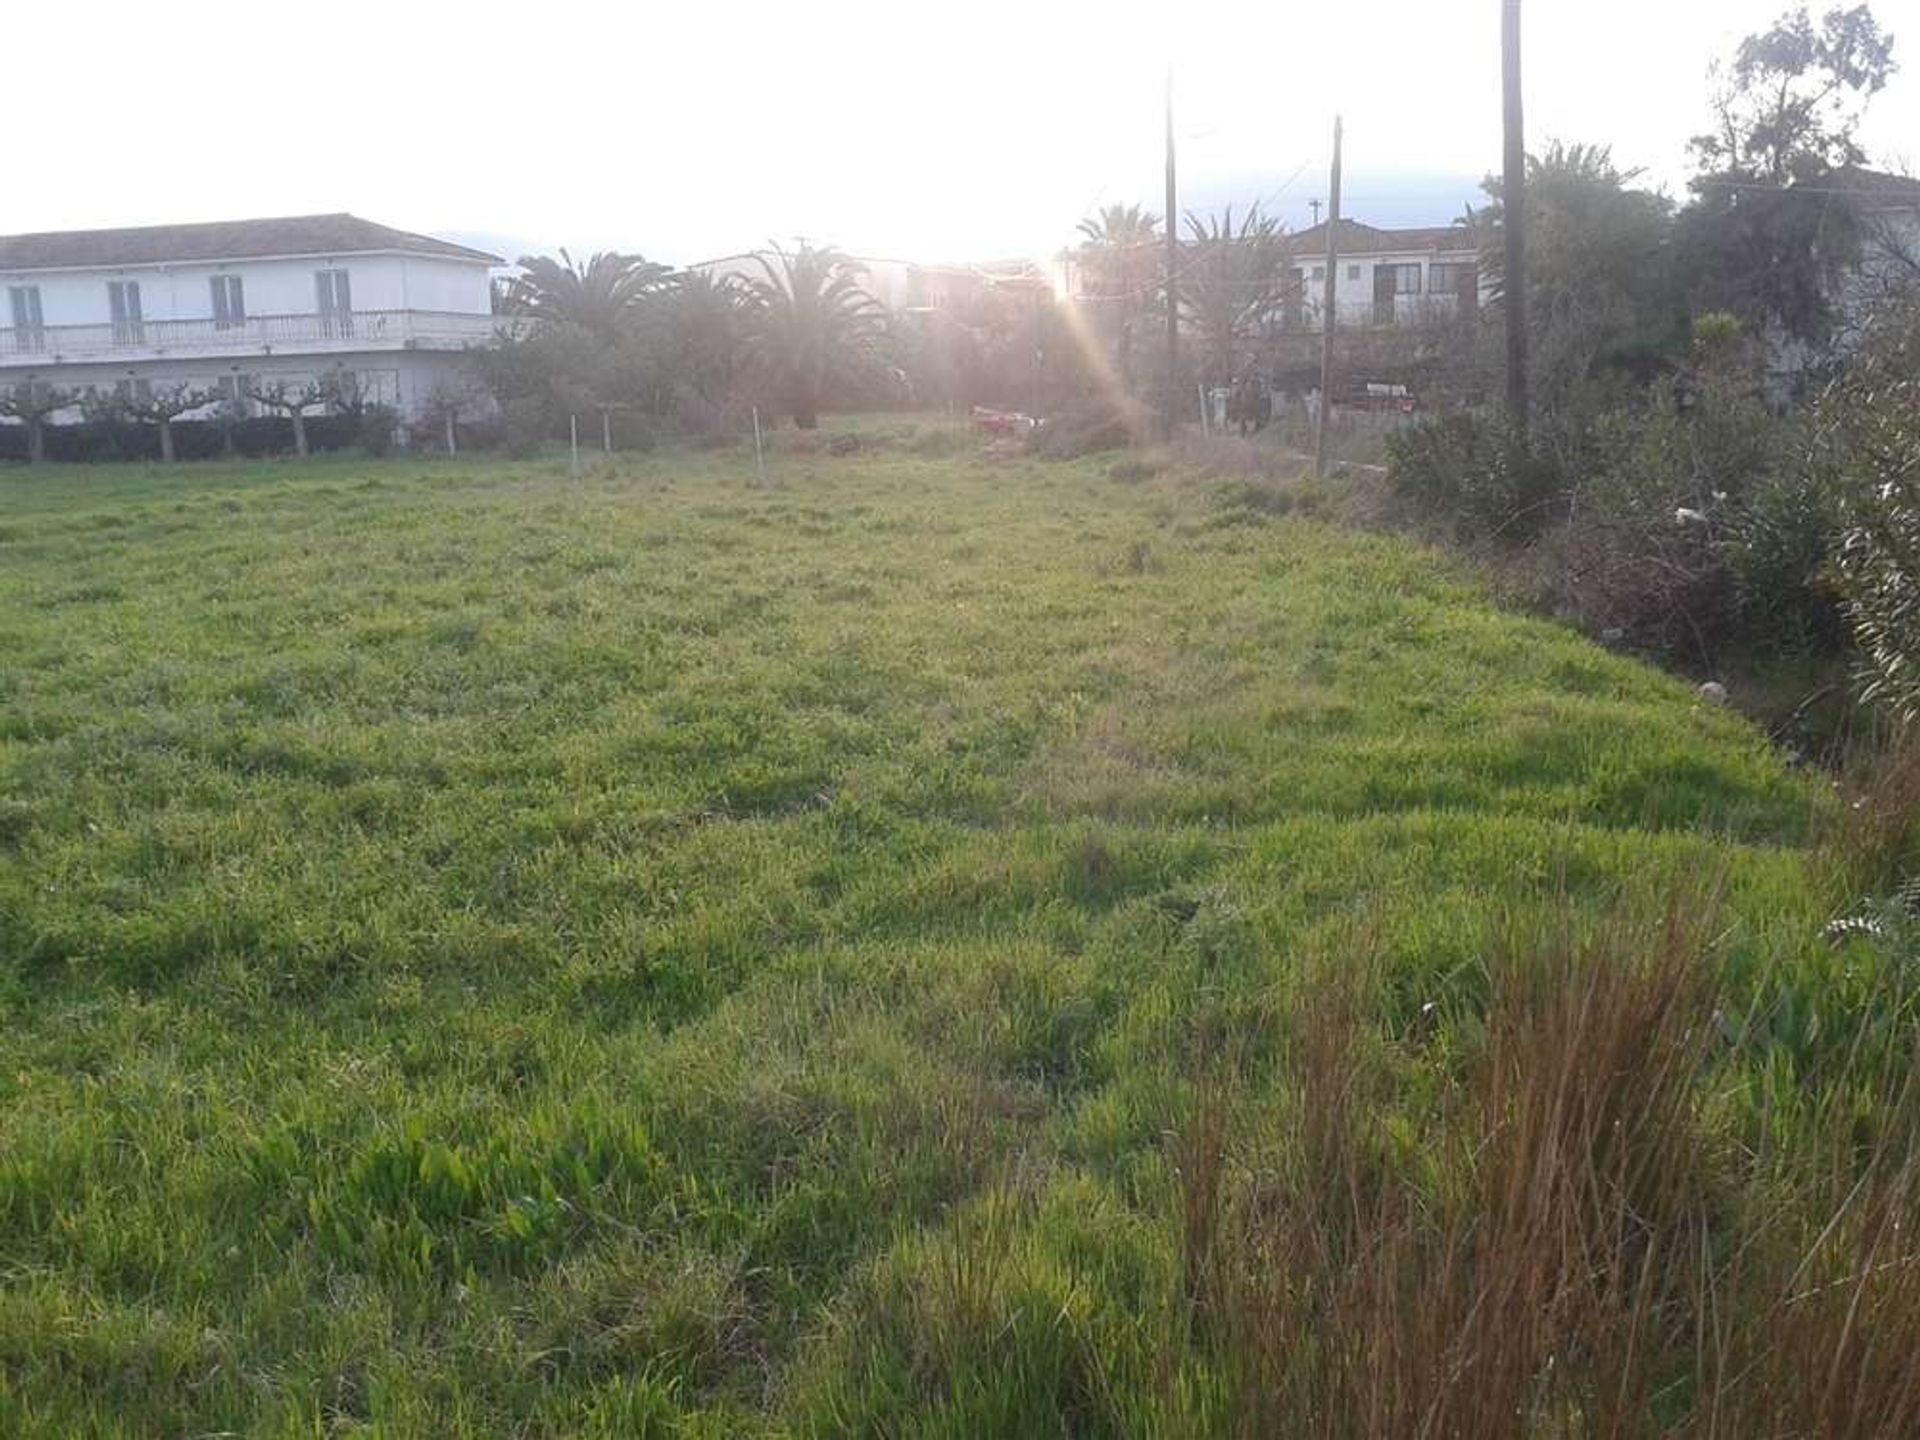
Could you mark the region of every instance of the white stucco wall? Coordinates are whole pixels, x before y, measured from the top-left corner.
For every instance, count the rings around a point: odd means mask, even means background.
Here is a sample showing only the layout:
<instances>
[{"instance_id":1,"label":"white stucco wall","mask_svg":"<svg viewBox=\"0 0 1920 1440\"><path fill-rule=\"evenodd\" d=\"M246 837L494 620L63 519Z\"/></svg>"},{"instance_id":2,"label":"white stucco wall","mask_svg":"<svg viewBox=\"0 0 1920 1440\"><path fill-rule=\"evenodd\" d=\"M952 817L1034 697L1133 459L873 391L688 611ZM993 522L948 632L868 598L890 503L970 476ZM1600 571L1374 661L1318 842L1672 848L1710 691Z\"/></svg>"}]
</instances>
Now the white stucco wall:
<instances>
[{"instance_id":1,"label":"white stucco wall","mask_svg":"<svg viewBox=\"0 0 1920 1440\"><path fill-rule=\"evenodd\" d=\"M1456 308L1453 290L1433 291L1431 265L1476 262L1473 251L1413 251L1336 257L1336 303L1338 323L1341 328L1375 325L1374 285L1376 268L1385 265L1420 264L1421 282L1419 293L1395 296L1395 323L1403 324ZM1306 328L1318 328L1324 296L1324 258L1303 257L1294 268L1302 274L1305 284L1302 311ZM1484 302L1488 287L1486 277L1480 277L1480 295Z\"/></svg>"},{"instance_id":2,"label":"white stucco wall","mask_svg":"<svg viewBox=\"0 0 1920 1440\"><path fill-rule=\"evenodd\" d=\"M210 279L216 274L241 276L245 309L248 316L311 315L317 310L315 272L328 268L348 271L352 307L357 311L410 309L484 315L490 308L487 265L434 257L384 254L238 261L230 264L192 264L69 271L0 272L0 286L35 285L41 292L43 322L49 326L106 324L110 319L108 283L117 279L138 281L144 321L207 320L214 316Z\"/></svg>"}]
</instances>

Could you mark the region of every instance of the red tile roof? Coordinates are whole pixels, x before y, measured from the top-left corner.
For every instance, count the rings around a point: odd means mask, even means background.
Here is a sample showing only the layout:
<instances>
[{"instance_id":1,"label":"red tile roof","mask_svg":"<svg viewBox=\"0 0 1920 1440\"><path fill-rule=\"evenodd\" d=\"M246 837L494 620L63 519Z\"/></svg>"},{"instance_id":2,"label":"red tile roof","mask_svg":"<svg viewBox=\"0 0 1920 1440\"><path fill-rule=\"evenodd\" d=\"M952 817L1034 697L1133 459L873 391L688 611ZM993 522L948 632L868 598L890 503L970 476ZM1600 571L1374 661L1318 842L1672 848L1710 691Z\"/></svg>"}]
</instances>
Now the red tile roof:
<instances>
[{"instance_id":1,"label":"red tile roof","mask_svg":"<svg viewBox=\"0 0 1920 1440\"><path fill-rule=\"evenodd\" d=\"M144 227L0 236L0 271L71 268L90 268L316 255L336 255L394 251L501 265L499 256L340 213L335 214Z\"/></svg>"},{"instance_id":2,"label":"red tile roof","mask_svg":"<svg viewBox=\"0 0 1920 1440\"><path fill-rule=\"evenodd\" d=\"M1359 255L1438 251L1449 252L1467 252L1477 249L1473 234L1461 226L1451 226L1383 229L1342 217L1337 238L1337 253L1341 255ZM1325 222L1308 229L1290 234L1287 238L1290 251L1297 256L1322 255L1326 248L1326 226Z\"/></svg>"}]
</instances>

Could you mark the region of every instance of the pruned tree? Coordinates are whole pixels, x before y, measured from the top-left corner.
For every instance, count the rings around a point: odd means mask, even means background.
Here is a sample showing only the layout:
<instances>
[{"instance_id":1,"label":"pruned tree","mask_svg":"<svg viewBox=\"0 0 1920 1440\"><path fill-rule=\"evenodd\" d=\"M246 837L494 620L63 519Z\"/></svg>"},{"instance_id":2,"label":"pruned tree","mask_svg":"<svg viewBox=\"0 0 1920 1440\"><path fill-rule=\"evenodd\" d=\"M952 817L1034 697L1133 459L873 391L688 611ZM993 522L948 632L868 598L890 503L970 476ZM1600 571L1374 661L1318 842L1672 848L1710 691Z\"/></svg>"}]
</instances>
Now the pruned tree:
<instances>
[{"instance_id":1,"label":"pruned tree","mask_svg":"<svg viewBox=\"0 0 1920 1440\"><path fill-rule=\"evenodd\" d=\"M486 400L486 388L478 377L465 373L438 379L421 404L421 419L429 426L440 431L446 453L455 456L459 451L459 427L461 422L483 406Z\"/></svg>"},{"instance_id":2,"label":"pruned tree","mask_svg":"<svg viewBox=\"0 0 1920 1440\"><path fill-rule=\"evenodd\" d=\"M792 252L778 247L755 257L763 273L747 280L750 356L777 402L803 430L817 428L820 408L833 394L859 384L875 370L887 311L860 283L863 271L836 249L801 243Z\"/></svg>"},{"instance_id":3,"label":"pruned tree","mask_svg":"<svg viewBox=\"0 0 1920 1440\"><path fill-rule=\"evenodd\" d=\"M1189 237L1181 251L1175 287L1181 312L1201 341L1209 380L1221 385L1234 379L1236 348L1286 305L1294 284L1284 228L1278 221L1261 213L1257 204L1248 209L1237 224L1231 204L1220 215L1205 218L1189 213L1185 218Z\"/></svg>"},{"instance_id":4,"label":"pruned tree","mask_svg":"<svg viewBox=\"0 0 1920 1440\"><path fill-rule=\"evenodd\" d=\"M186 381L167 386L131 385L115 396L114 405L119 414L133 421L157 427L162 463L173 463L176 459L173 423L182 416L221 403L219 390L197 387Z\"/></svg>"},{"instance_id":5,"label":"pruned tree","mask_svg":"<svg viewBox=\"0 0 1920 1440\"><path fill-rule=\"evenodd\" d=\"M324 380L316 378L296 385L282 379L251 383L245 391L248 398L271 412L288 417L292 424L296 454L304 458L311 454L305 420L309 411L332 404L335 392Z\"/></svg>"},{"instance_id":6,"label":"pruned tree","mask_svg":"<svg viewBox=\"0 0 1920 1440\"><path fill-rule=\"evenodd\" d=\"M29 463L37 464L45 461L45 427L50 416L77 403L74 392L31 379L0 390L0 416L23 422L27 433Z\"/></svg>"}]
</instances>

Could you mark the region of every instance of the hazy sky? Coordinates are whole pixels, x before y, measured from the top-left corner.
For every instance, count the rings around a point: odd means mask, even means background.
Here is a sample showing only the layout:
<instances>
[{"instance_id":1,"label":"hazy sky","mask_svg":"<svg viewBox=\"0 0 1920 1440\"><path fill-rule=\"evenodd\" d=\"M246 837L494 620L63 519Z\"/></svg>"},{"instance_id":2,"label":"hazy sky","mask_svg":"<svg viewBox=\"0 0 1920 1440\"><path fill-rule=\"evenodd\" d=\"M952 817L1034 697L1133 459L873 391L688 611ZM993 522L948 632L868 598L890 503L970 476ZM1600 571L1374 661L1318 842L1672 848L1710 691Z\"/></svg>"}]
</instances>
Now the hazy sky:
<instances>
[{"instance_id":1,"label":"hazy sky","mask_svg":"<svg viewBox=\"0 0 1920 1440\"><path fill-rule=\"evenodd\" d=\"M1365 5L1187 3L1165 8L1045 0L752 6L502 6L336 0L324 7L203 10L112 0L78 9L14 3L0 29L17 162L0 199L0 232L346 210L407 228L480 237L508 247L628 248L679 263L803 234L867 254L953 259L1051 253L1099 201L1160 199L1163 70L1173 60L1184 204L1263 198L1292 225L1308 223L1306 199L1324 193L1332 112L1345 112L1349 215L1391 224L1452 219L1499 155L1498 0L1371 0ZM1706 121L1708 62L1785 8L1780 0L1527 0L1528 139L1600 140L1678 193L1685 179L1685 140ZM1875 0L1907 66L1875 103L1862 136L1879 161L1920 166L1920 0Z\"/></svg>"}]
</instances>

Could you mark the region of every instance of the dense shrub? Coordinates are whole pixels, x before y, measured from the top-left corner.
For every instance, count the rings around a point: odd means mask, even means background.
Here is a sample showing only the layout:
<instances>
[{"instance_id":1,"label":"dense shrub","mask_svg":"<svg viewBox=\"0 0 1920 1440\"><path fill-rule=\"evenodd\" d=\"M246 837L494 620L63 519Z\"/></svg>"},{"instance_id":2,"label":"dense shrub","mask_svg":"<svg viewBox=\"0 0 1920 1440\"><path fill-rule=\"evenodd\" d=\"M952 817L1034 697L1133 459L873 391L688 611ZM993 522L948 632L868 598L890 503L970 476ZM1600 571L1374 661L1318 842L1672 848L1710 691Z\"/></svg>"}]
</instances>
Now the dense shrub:
<instances>
[{"instance_id":1,"label":"dense shrub","mask_svg":"<svg viewBox=\"0 0 1920 1440\"><path fill-rule=\"evenodd\" d=\"M543 396L519 396L506 400L501 407L501 444L506 453L516 458L528 458L538 453L545 441L548 422L548 408Z\"/></svg>"},{"instance_id":2,"label":"dense shrub","mask_svg":"<svg viewBox=\"0 0 1920 1440\"><path fill-rule=\"evenodd\" d=\"M1544 413L1524 442L1503 417L1459 413L1424 422L1389 438L1389 487L1398 498L1464 540L1532 545L1523 566L1542 606L1610 640L1690 665L1716 667L1732 656L1833 654L1846 640L1828 570L1839 524L1833 486L1807 466L1807 429L1799 419L1774 414L1760 394L1758 359L1731 322L1704 317L1689 367L1644 389L1600 382L1578 388Z\"/></svg>"},{"instance_id":3,"label":"dense shrub","mask_svg":"<svg viewBox=\"0 0 1920 1440\"><path fill-rule=\"evenodd\" d=\"M1822 399L1818 411L1844 496L1844 535L1836 567L1853 628L1865 660L1867 698L1881 702L1905 721L1920 713L1920 300L1887 314L1872 331L1855 364Z\"/></svg>"},{"instance_id":4,"label":"dense shrub","mask_svg":"<svg viewBox=\"0 0 1920 1440\"><path fill-rule=\"evenodd\" d=\"M293 425L286 417L261 415L228 424L217 419L175 421L173 426L176 457L183 461L219 458L229 454L252 459L294 453ZM46 427L46 456L52 462L87 463L160 460L158 427L118 420L100 420ZM370 447L366 413L308 416L306 426L310 447L316 454ZM0 425L0 461L24 461L28 457L25 426ZM391 444L391 423L388 419L385 441L375 434L374 442Z\"/></svg>"},{"instance_id":5,"label":"dense shrub","mask_svg":"<svg viewBox=\"0 0 1920 1440\"><path fill-rule=\"evenodd\" d=\"M1457 413L1425 421L1387 436L1389 485L1402 499L1451 524L1460 538L1524 541L1550 522L1565 493L1559 472L1503 414Z\"/></svg>"},{"instance_id":6,"label":"dense shrub","mask_svg":"<svg viewBox=\"0 0 1920 1440\"><path fill-rule=\"evenodd\" d=\"M371 456L382 457L392 452L398 438L399 418L397 411L389 405L374 403L361 408L353 417L357 422L356 437L358 447Z\"/></svg>"},{"instance_id":7,"label":"dense shrub","mask_svg":"<svg viewBox=\"0 0 1920 1440\"><path fill-rule=\"evenodd\" d=\"M1806 472L1803 426L1772 414L1738 375L1705 373L1656 386L1641 402L1624 404L1594 416L1567 450L1575 466L1567 520L1556 540L1568 563L1554 578L1557 605L1596 631L1616 632L1634 646L1694 663L1714 663L1730 652L1826 652L1844 639L1825 571L1837 522L1830 489Z\"/></svg>"},{"instance_id":8,"label":"dense shrub","mask_svg":"<svg viewBox=\"0 0 1920 1440\"><path fill-rule=\"evenodd\" d=\"M1837 498L1823 475L1810 471L1789 454L1781 468L1762 477L1732 510L1720 548L1728 571L1741 637L1750 649L1800 653L1832 653L1845 646L1845 628L1831 572L1839 521Z\"/></svg>"},{"instance_id":9,"label":"dense shrub","mask_svg":"<svg viewBox=\"0 0 1920 1440\"><path fill-rule=\"evenodd\" d=\"M1090 400L1060 412L1030 434L1027 444L1032 454L1049 459L1073 459L1125 448L1135 441L1138 429L1116 405L1104 400Z\"/></svg>"}]
</instances>

